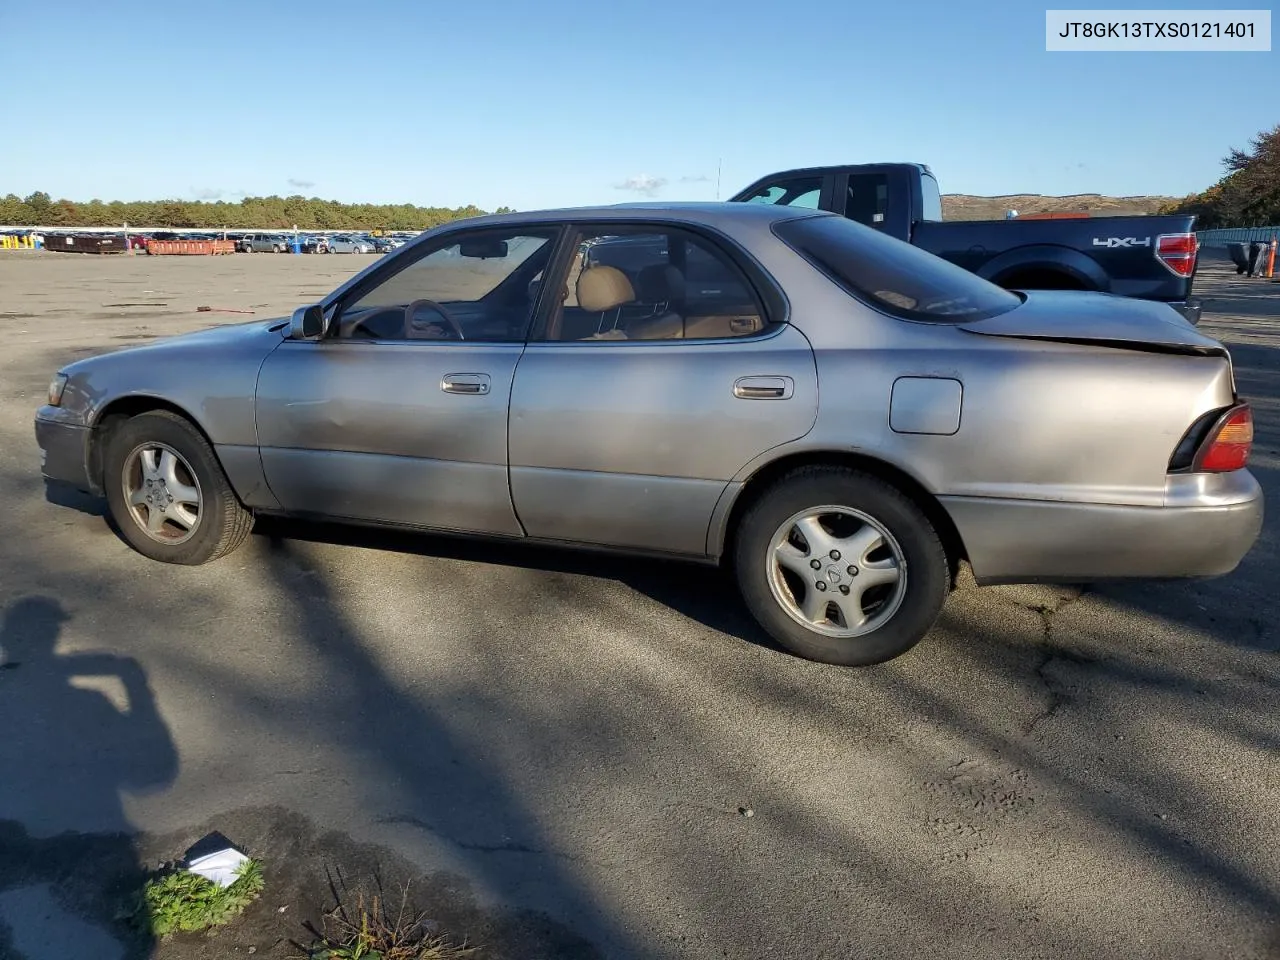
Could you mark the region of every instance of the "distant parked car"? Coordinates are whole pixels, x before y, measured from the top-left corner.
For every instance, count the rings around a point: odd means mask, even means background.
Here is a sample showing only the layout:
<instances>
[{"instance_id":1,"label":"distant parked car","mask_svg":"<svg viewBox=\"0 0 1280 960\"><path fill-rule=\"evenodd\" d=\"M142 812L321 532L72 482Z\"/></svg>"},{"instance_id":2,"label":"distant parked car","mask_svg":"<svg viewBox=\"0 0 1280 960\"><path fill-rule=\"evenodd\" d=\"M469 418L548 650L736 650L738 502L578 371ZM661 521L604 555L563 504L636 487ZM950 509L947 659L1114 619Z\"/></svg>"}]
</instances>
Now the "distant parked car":
<instances>
[{"instance_id":1,"label":"distant parked car","mask_svg":"<svg viewBox=\"0 0 1280 960\"><path fill-rule=\"evenodd\" d=\"M965 559L978 583L1216 576L1232 571L1260 535L1264 493L1248 469L1253 415L1236 392L1230 353L1164 304L1079 291L1009 292L921 249L838 215L774 205L724 204L613 207L483 217L439 227L287 318L228 325L77 361L58 370L34 422L44 475L104 495L119 534L146 557L184 565L215 560L245 541L256 514L279 513L649 553L722 564L737 577L747 608L779 643L801 655L839 664L872 664L904 653L930 630ZM592 238L597 250L624 238L633 242L624 265L582 266L570 253ZM152 572L149 588L175 595L185 578Z\"/></svg>"},{"instance_id":2,"label":"distant parked car","mask_svg":"<svg viewBox=\"0 0 1280 960\"><path fill-rule=\"evenodd\" d=\"M328 244L330 253L371 253L375 251L371 242L365 238L347 236L331 237Z\"/></svg>"},{"instance_id":3,"label":"distant parked car","mask_svg":"<svg viewBox=\"0 0 1280 960\"><path fill-rule=\"evenodd\" d=\"M281 235L260 235L252 238L249 245L249 252L269 252L282 253L288 251L291 247L291 238Z\"/></svg>"},{"instance_id":4,"label":"distant parked car","mask_svg":"<svg viewBox=\"0 0 1280 960\"><path fill-rule=\"evenodd\" d=\"M315 254L329 252L328 245L329 241L328 237L321 235L309 235L302 238L302 249L303 253Z\"/></svg>"}]
</instances>

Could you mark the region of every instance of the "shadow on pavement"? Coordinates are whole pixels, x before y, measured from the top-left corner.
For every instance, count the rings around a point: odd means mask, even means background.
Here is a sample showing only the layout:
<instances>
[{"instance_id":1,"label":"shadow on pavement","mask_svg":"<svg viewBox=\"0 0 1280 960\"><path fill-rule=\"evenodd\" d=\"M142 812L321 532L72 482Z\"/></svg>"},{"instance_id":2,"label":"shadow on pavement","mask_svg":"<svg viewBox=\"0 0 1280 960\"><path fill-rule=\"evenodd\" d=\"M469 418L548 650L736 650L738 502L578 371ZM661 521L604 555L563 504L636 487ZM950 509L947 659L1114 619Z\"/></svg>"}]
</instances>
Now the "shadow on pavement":
<instances>
[{"instance_id":1,"label":"shadow on pavement","mask_svg":"<svg viewBox=\"0 0 1280 960\"><path fill-rule=\"evenodd\" d=\"M369 527L278 518L260 518L254 532L275 541L290 540L391 551L428 557L615 580L713 630L774 650L781 649L753 620L741 600L731 577L719 568L695 562L637 557L518 542L501 542Z\"/></svg>"},{"instance_id":2,"label":"shadow on pavement","mask_svg":"<svg viewBox=\"0 0 1280 960\"><path fill-rule=\"evenodd\" d=\"M179 759L140 665L131 658L108 653L57 653L62 626L70 619L59 602L44 596L27 596L9 605L0 628L0 771L21 778L21 789L0 792L0 955L12 957L109 960L150 956L150 938L130 929L120 915L143 878L129 824L122 807L120 792L163 788L175 779ZM32 823L55 832L63 823L94 824L94 833L56 832L46 837L32 833Z\"/></svg>"},{"instance_id":3,"label":"shadow on pavement","mask_svg":"<svg viewBox=\"0 0 1280 960\"><path fill-rule=\"evenodd\" d=\"M297 635L329 675L338 679L315 717L314 735L330 749L361 757L380 773L377 780L405 798L398 813L383 816L381 823L408 828L445 842L470 865L469 873L510 901L517 887L534 885L574 921L573 930L588 930L611 943L613 956L632 953L625 936L615 928L613 916L549 849L538 819L497 767L488 762L484 750L461 740L452 719L438 713L438 699L413 695L404 689L348 613L334 586L293 545L276 536L269 539L270 571L281 596L292 598ZM590 942L547 916L532 922L528 910L494 922L487 932L515 957L584 960L601 956ZM451 933L466 935L473 932L465 928Z\"/></svg>"}]
</instances>

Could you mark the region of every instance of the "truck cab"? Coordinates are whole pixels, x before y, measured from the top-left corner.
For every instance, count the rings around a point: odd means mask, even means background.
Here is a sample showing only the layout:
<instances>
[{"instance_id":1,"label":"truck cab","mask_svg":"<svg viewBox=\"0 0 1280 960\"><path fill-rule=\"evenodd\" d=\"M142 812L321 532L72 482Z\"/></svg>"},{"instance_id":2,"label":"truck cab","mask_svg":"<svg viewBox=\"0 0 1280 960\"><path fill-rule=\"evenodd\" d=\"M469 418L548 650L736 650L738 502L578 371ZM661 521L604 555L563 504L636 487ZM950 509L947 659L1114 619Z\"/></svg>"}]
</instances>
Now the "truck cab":
<instances>
[{"instance_id":1,"label":"truck cab","mask_svg":"<svg viewBox=\"0 0 1280 960\"><path fill-rule=\"evenodd\" d=\"M731 202L769 203L831 211L909 242L916 223L942 221L941 193L937 180L927 165L915 163L878 164L798 169L763 178L730 198Z\"/></svg>"}]
</instances>

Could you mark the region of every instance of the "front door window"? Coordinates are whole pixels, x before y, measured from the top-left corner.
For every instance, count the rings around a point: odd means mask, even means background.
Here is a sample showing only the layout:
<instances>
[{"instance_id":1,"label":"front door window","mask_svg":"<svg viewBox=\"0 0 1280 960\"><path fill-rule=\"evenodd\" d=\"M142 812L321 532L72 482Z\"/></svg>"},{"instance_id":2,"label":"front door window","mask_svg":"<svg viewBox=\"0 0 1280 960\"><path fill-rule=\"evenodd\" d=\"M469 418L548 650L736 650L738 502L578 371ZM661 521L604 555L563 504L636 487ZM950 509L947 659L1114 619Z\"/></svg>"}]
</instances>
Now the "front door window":
<instances>
[{"instance_id":1,"label":"front door window","mask_svg":"<svg viewBox=\"0 0 1280 960\"><path fill-rule=\"evenodd\" d=\"M770 204L812 209L819 208L822 180L821 176L808 176L780 181L763 186L750 196L745 198L745 202Z\"/></svg>"},{"instance_id":2,"label":"front door window","mask_svg":"<svg viewBox=\"0 0 1280 960\"><path fill-rule=\"evenodd\" d=\"M545 267L554 244L556 228L524 230L488 230L457 234L439 240L434 249L375 281L372 287L355 293L353 299L340 308L335 325L336 338L401 341L432 340L461 340L483 342L523 342L536 304L537 284L533 282Z\"/></svg>"}]
</instances>

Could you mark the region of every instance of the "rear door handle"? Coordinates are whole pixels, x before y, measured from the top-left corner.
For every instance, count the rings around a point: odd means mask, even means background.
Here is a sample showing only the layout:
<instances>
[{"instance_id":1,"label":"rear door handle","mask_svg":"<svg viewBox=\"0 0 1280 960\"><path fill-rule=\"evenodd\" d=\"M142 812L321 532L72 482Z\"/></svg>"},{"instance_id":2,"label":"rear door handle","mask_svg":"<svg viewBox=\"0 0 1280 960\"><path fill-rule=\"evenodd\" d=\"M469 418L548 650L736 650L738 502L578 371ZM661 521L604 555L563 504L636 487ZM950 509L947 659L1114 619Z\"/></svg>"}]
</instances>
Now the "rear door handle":
<instances>
[{"instance_id":1,"label":"rear door handle","mask_svg":"<svg viewBox=\"0 0 1280 960\"><path fill-rule=\"evenodd\" d=\"M788 399L794 395L794 382L790 376L753 376L740 378L734 382L733 391L735 396L742 399Z\"/></svg>"},{"instance_id":2,"label":"rear door handle","mask_svg":"<svg viewBox=\"0 0 1280 960\"><path fill-rule=\"evenodd\" d=\"M440 384L443 392L468 395L484 395L488 393L490 388L490 377L486 374L464 373L444 375Z\"/></svg>"}]
</instances>

